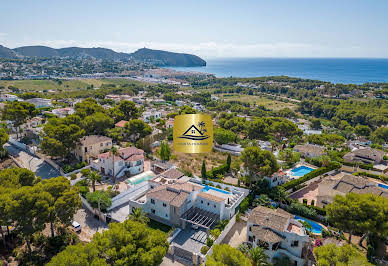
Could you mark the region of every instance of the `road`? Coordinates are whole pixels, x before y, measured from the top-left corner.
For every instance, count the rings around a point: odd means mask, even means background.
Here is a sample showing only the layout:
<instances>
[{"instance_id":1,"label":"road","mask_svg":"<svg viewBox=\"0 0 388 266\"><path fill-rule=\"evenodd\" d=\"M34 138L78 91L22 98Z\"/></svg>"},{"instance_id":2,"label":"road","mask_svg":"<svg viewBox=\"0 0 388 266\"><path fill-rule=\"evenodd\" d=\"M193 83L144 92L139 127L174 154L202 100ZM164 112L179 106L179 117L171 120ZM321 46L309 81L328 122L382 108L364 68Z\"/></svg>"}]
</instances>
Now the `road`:
<instances>
[{"instance_id":1,"label":"road","mask_svg":"<svg viewBox=\"0 0 388 266\"><path fill-rule=\"evenodd\" d=\"M11 144L7 143L5 147L8 151L23 168L26 168L34 172L36 176L40 176L42 179L46 179L54 177L60 176L60 172L49 164L43 160L37 157L33 156Z\"/></svg>"}]
</instances>

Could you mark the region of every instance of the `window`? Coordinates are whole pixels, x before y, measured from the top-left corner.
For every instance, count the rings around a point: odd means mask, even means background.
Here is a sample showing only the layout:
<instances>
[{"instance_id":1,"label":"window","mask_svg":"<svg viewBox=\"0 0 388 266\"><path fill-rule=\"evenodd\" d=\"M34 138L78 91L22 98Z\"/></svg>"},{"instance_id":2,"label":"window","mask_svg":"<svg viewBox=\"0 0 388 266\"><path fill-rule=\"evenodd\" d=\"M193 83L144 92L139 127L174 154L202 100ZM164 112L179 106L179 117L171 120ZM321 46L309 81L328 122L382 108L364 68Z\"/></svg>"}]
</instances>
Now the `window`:
<instances>
[{"instance_id":1,"label":"window","mask_svg":"<svg viewBox=\"0 0 388 266\"><path fill-rule=\"evenodd\" d=\"M251 232L251 227L249 227L249 231Z\"/></svg>"},{"instance_id":2,"label":"window","mask_svg":"<svg viewBox=\"0 0 388 266\"><path fill-rule=\"evenodd\" d=\"M201 200L201 204L203 204L203 200Z\"/></svg>"},{"instance_id":3,"label":"window","mask_svg":"<svg viewBox=\"0 0 388 266\"><path fill-rule=\"evenodd\" d=\"M151 209L151 211L154 215L156 213L155 209Z\"/></svg>"},{"instance_id":4,"label":"window","mask_svg":"<svg viewBox=\"0 0 388 266\"><path fill-rule=\"evenodd\" d=\"M154 204L155 204L155 200L153 199L151 199L151 203Z\"/></svg>"},{"instance_id":5,"label":"window","mask_svg":"<svg viewBox=\"0 0 388 266\"><path fill-rule=\"evenodd\" d=\"M168 214L165 214L165 217L168 217Z\"/></svg>"},{"instance_id":6,"label":"window","mask_svg":"<svg viewBox=\"0 0 388 266\"><path fill-rule=\"evenodd\" d=\"M291 247L297 247L299 243L297 242L299 241L294 241L291 243Z\"/></svg>"},{"instance_id":7,"label":"window","mask_svg":"<svg viewBox=\"0 0 388 266\"><path fill-rule=\"evenodd\" d=\"M167 207L166 203L163 203L163 207Z\"/></svg>"},{"instance_id":8,"label":"window","mask_svg":"<svg viewBox=\"0 0 388 266\"><path fill-rule=\"evenodd\" d=\"M110 144L110 142L108 142L107 141L106 146L109 146Z\"/></svg>"},{"instance_id":9,"label":"window","mask_svg":"<svg viewBox=\"0 0 388 266\"><path fill-rule=\"evenodd\" d=\"M209 206L210 204L208 201L207 205Z\"/></svg>"},{"instance_id":10,"label":"window","mask_svg":"<svg viewBox=\"0 0 388 266\"><path fill-rule=\"evenodd\" d=\"M103 147L103 143L100 143L100 147Z\"/></svg>"},{"instance_id":11,"label":"window","mask_svg":"<svg viewBox=\"0 0 388 266\"><path fill-rule=\"evenodd\" d=\"M216 205L214 203L214 208L216 208Z\"/></svg>"}]
</instances>

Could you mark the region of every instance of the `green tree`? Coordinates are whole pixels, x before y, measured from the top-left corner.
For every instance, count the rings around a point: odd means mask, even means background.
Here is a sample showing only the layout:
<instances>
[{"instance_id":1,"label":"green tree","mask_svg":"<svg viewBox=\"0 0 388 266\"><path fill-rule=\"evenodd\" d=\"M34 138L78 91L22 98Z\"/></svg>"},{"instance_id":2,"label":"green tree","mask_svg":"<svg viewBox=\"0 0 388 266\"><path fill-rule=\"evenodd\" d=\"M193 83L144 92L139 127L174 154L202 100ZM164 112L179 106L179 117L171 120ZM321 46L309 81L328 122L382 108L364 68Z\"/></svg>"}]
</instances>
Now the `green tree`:
<instances>
[{"instance_id":1,"label":"green tree","mask_svg":"<svg viewBox=\"0 0 388 266\"><path fill-rule=\"evenodd\" d=\"M322 246L316 247L314 250L314 254L316 257L318 265L326 266L335 265L343 265L354 266L352 265L367 266L372 265L367 261L366 257L355 248L349 245L338 246L334 244L327 244Z\"/></svg>"},{"instance_id":2,"label":"green tree","mask_svg":"<svg viewBox=\"0 0 388 266\"><path fill-rule=\"evenodd\" d=\"M141 208L135 208L131 210L133 211L132 212L128 217L128 218L134 221L146 224L149 222L149 218L147 216L142 210Z\"/></svg>"},{"instance_id":3,"label":"green tree","mask_svg":"<svg viewBox=\"0 0 388 266\"><path fill-rule=\"evenodd\" d=\"M105 111L104 108L100 105L99 105L95 99L91 98L88 98L84 100L83 101L76 104L75 107L76 114L83 118L84 118L87 116L89 116L99 112L102 113L106 112Z\"/></svg>"},{"instance_id":4,"label":"green tree","mask_svg":"<svg viewBox=\"0 0 388 266\"><path fill-rule=\"evenodd\" d=\"M41 148L43 152L51 156L64 158L70 155L71 151L74 149L80 138L84 135L84 131L78 125L74 124L64 124L65 120L53 118L44 126L43 131L43 139L41 143Z\"/></svg>"},{"instance_id":5,"label":"green tree","mask_svg":"<svg viewBox=\"0 0 388 266\"><path fill-rule=\"evenodd\" d=\"M318 119L314 119L311 121L311 125L312 129L313 129L317 130L321 128L321 121Z\"/></svg>"},{"instance_id":6,"label":"green tree","mask_svg":"<svg viewBox=\"0 0 388 266\"><path fill-rule=\"evenodd\" d=\"M249 257L251 260L253 265L256 266L260 266L269 265L269 263L267 261L268 257L269 258L265 253L263 248L259 247L255 247L255 248L250 249L249 253Z\"/></svg>"},{"instance_id":7,"label":"green tree","mask_svg":"<svg viewBox=\"0 0 388 266\"><path fill-rule=\"evenodd\" d=\"M357 135L364 136L368 137L371 133L371 128L369 126L357 124L355 128L355 132Z\"/></svg>"},{"instance_id":8,"label":"green tree","mask_svg":"<svg viewBox=\"0 0 388 266\"><path fill-rule=\"evenodd\" d=\"M345 196L337 195L332 203L326 207L328 219L338 228L349 233L349 237L348 242L351 243L351 236L354 231L363 232L364 235L360 242L366 237L366 235L373 232L381 236L388 236L388 211L385 206L388 206L388 201L386 198L370 194L358 194L350 193Z\"/></svg>"},{"instance_id":9,"label":"green tree","mask_svg":"<svg viewBox=\"0 0 388 266\"><path fill-rule=\"evenodd\" d=\"M25 239L29 253L30 255L32 251L30 241L30 237L35 233L41 231L45 228L45 224L48 218L53 200L52 196L47 192L34 186L34 187L25 186L15 190L10 193L10 199L6 207L6 211L9 213L15 229L19 231Z\"/></svg>"},{"instance_id":10,"label":"green tree","mask_svg":"<svg viewBox=\"0 0 388 266\"><path fill-rule=\"evenodd\" d=\"M237 137L235 133L229 130L228 130L221 128L215 128L214 131L214 139L216 142L217 143L221 145L224 144L235 142Z\"/></svg>"},{"instance_id":11,"label":"green tree","mask_svg":"<svg viewBox=\"0 0 388 266\"><path fill-rule=\"evenodd\" d=\"M267 194L263 194L261 195L253 201L253 205L254 207L259 206L264 206L269 208L273 206L272 205L270 199Z\"/></svg>"},{"instance_id":12,"label":"green tree","mask_svg":"<svg viewBox=\"0 0 388 266\"><path fill-rule=\"evenodd\" d=\"M141 120L137 119L133 119L135 120L130 120L129 122L125 124L124 131L128 136L132 136L132 138L136 140L140 138L144 138L146 136L151 134L152 132L152 128L146 123Z\"/></svg>"},{"instance_id":13,"label":"green tree","mask_svg":"<svg viewBox=\"0 0 388 266\"><path fill-rule=\"evenodd\" d=\"M203 161L201 171L201 176L204 180L205 179L207 178L206 173L207 172L206 169L206 163L204 159Z\"/></svg>"},{"instance_id":14,"label":"green tree","mask_svg":"<svg viewBox=\"0 0 388 266\"><path fill-rule=\"evenodd\" d=\"M79 197L78 192L75 188L71 187L68 179L64 177L58 177L45 180L37 184L41 189L43 191L47 192L51 195L53 200L50 202L48 219L45 221L50 223L51 235L53 237L55 236L54 227L54 223L59 222L63 225L68 226L70 225L74 215L81 205L81 201Z\"/></svg>"},{"instance_id":15,"label":"green tree","mask_svg":"<svg viewBox=\"0 0 388 266\"><path fill-rule=\"evenodd\" d=\"M88 168L81 170L81 172L86 179L87 180L92 184L93 193L94 192L96 191L95 186L96 182L100 182L102 179L101 175L96 171L93 171Z\"/></svg>"},{"instance_id":16,"label":"green tree","mask_svg":"<svg viewBox=\"0 0 388 266\"><path fill-rule=\"evenodd\" d=\"M381 144L388 143L388 127L382 127L378 128L372 133L371 138L374 142Z\"/></svg>"},{"instance_id":17,"label":"green tree","mask_svg":"<svg viewBox=\"0 0 388 266\"><path fill-rule=\"evenodd\" d=\"M9 138L9 136L5 130L4 128L0 128L0 157L3 157L5 155L6 151L4 148L4 145L8 142Z\"/></svg>"},{"instance_id":18,"label":"green tree","mask_svg":"<svg viewBox=\"0 0 388 266\"><path fill-rule=\"evenodd\" d=\"M296 152L293 152L292 149L286 149L279 152L279 158L287 163L288 166L291 166L300 160L300 154Z\"/></svg>"},{"instance_id":19,"label":"green tree","mask_svg":"<svg viewBox=\"0 0 388 266\"><path fill-rule=\"evenodd\" d=\"M157 265L161 264L162 260L168 249L168 244L165 233L159 230L150 229L146 224L144 224L130 220L127 220L123 223L113 223L109 224L109 229L100 233L95 234L92 241L95 244L100 256L106 258L107 263L114 265Z\"/></svg>"},{"instance_id":20,"label":"green tree","mask_svg":"<svg viewBox=\"0 0 388 266\"><path fill-rule=\"evenodd\" d=\"M251 266L251 262L250 261L242 252L237 249L233 248L226 244L222 244L218 245L218 244L213 246L213 252L212 254L207 256L206 266Z\"/></svg>"},{"instance_id":21,"label":"green tree","mask_svg":"<svg viewBox=\"0 0 388 266\"><path fill-rule=\"evenodd\" d=\"M276 158L270 151L262 150L258 147L246 147L241 154L241 158L244 164L244 166L250 175L257 175L263 177L271 175L279 169Z\"/></svg>"},{"instance_id":22,"label":"green tree","mask_svg":"<svg viewBox=\"0 0 388 266\"><path fill-rule=\"evenodd\" d=\"M170 158L171 153L169 145L167 142L163 141L162 143L161 141L159 153L160 159L164 161L168 161Z\"/></svg>"},{"instance_id":23,"label":"green tree","mask_svg":"<svg viewBox=\"0 0 388 266\"><path fill-rule=\"evenodd\" d=\"M86 195L86 199L89 204L94 208L98 209L105 212L112 204L112 200L108 192L106 191L94 191L96 192L89 193Z\"/></svg>"},{"instance_id":24,"label":"green tree","mask_svg":"<svg viewBox=\"0 0 388 266\"><path fill-rule=\"evenodd\" d=\"M128 120L136 119L140 116L141 112L140 111L136 106L134 102L125 100L122 100L118 105L113 108L111 112L113 117L114 117L116 122L123 120L130 121Z\"/></svg>"},{"instance_id":25,"label":"green tree","mask_svg":"<svg viewBox=\"0 0 388 266\"><path fill-rule=\"evenodd\" d=\"M107 131L108 129L112 128L113 124L114 124L114 120L106 114L104 113L98 112L86 117L85 118L82 123L84 129L87 135L104 135Z\"/></svg>"},{"instance_id":26,"label":"green tree","mask_svg":"<svg viewBox=\"0 0 388 266\"><path fill-rule=\"evenodd\" d=\"M230 169L232 160L231 161L231 156L229 153L227 157L226 163L228 167L227 171L231 170Z\"/></svg>"},{"instance_id":27,"label":"green tree","mask_svg":"<svg viewBox=\"0 0 388 266\"><path fill-rule=\"evenodd\" d=\"M186 114L195 114L197 113L195 109L189 106L185 105L186 106L182 106L179 110L178 113L179 115Z\"/></svg>"},{"instance_id":28,"label":"green tree","mask_svg":"<svg viewBox=\"0 0 388 266\"><path fill-rule=\"evenodd\" d=\"M97 249L94 244L90 243L86 244L80 244L67 246L66 249L59 253L54 257L51 260L47 265L48 266L87 266L91 265L96 266L103 266L108 265L105 259L100 257L99 251Z\"/></svg>"},{"instance_id":29,"label":"green tree","mask_svg":"<svg viewBox=\"0 0 388 266\"><path fill-rule=\"evenodd\" d=\"M37 110L36 110L34 105L27 102L20 102L17 101L13 102L7 102L3 110L2 111L2 119L5 120L9 120L13 122L13 124L17 129L17 138L18 136L20 126L26 122L28 118L30 118L36 115L37 114Z\"/></svg>"},{"instance_id":30,"label":"green tree","mask_svg":"<svg viewBox=\"0 0 388 266\"><path fill-rule=\"evenodd\" d=\"M19 188L23 186L33 186L38 180L33 172L25 168L11 168L9 169L4 169L0 170L0 187L5 188Z\"/></svg>"}]
</instances>

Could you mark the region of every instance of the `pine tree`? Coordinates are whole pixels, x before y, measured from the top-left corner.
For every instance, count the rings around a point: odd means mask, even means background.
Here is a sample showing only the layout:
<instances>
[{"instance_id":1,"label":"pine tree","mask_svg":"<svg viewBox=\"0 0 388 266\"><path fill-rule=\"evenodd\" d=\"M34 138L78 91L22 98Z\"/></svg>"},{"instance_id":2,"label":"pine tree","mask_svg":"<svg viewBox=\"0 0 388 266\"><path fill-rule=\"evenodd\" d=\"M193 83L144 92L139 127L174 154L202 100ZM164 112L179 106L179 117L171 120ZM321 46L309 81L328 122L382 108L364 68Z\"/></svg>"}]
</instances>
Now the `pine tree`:
<instances>
[{"instance_id":1,"label":"pine tree","mask_svg":"<svg viewBox=\"0 0 388 266\"><path fill-rule=\"evenodd\" d=\"M227 166L228 166L227 171L229 171L231 164L231 156L232 155L228 154L226 162Z\"/></svg>"},{"instance_id":2,"label":"pine tree","mask_svg":"<svg viewBox=\"0 0 388 266\"><path fill-rule=\"evenodd\" d=\"M201 175L203 179L206 179L206 165L205 160L203 160L201 172Z\"/></svg>"}]
</instances>

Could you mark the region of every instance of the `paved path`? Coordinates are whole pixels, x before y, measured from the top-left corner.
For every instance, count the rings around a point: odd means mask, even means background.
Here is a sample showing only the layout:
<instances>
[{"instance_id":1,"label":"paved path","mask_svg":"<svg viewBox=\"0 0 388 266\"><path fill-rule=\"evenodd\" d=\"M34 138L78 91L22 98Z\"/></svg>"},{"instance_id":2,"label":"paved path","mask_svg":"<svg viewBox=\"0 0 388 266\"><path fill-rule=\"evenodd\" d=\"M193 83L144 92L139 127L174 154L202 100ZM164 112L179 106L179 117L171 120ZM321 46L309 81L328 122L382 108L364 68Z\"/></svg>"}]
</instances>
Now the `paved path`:
<instances>
[{"instance_id":1,"label":"paved path","mask_svg":"<svg viewBox=\"0 0 388 266\"><path fill-rule=\"evenodd\" d=\"M42 179L46 179L54 177L60 176L60 174L58 170L54 168L49 164L42 159L39 158L31 155L28 153L20 149L13 145L6 143L5 147L8 151L23 168L26 168L32 171L38 176L42 177Z\"/></svg>"}]
</instances>

